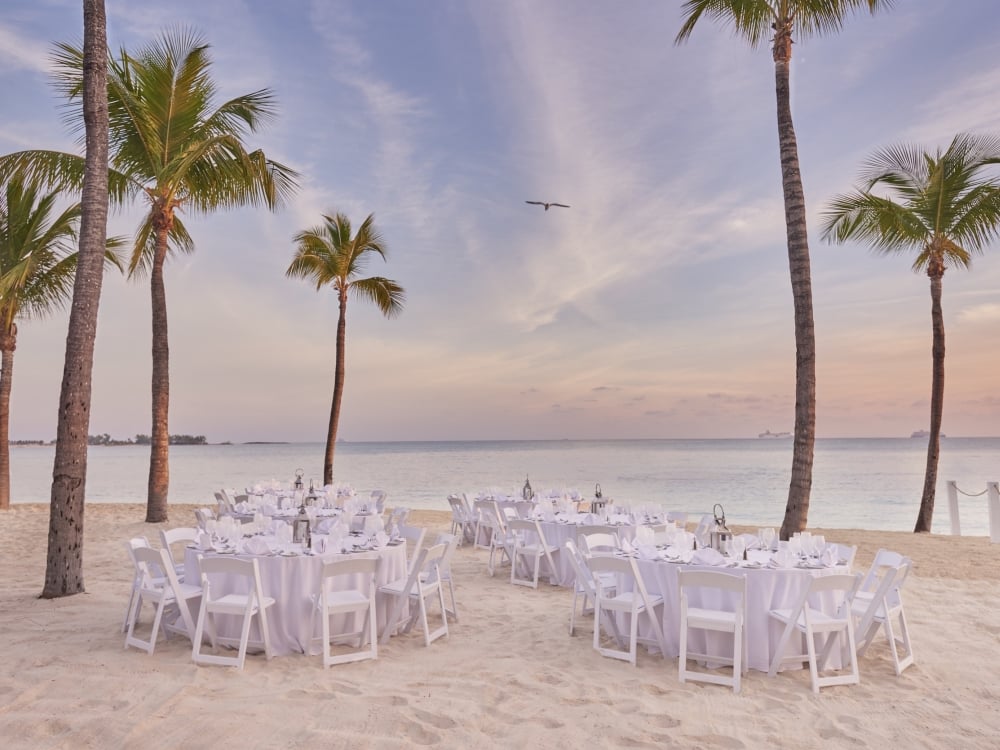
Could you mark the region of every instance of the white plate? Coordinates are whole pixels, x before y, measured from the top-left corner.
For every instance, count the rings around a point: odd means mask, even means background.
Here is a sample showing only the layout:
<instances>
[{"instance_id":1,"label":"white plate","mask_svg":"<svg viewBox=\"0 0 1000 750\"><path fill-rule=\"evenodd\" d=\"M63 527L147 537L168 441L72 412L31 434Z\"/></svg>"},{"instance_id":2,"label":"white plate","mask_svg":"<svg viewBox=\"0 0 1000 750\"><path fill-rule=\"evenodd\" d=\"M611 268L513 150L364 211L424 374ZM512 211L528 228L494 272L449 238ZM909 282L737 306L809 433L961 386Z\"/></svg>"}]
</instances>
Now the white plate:
<instances>
[{"instance_id":1,"label":"white plate","mask_svg":"<svg viewBox=\"0 0 1000 750\"><path fill-rule=\"evenodd\" d=\"M299 553L291 551L283 551L279 553L280 556L289 557L294 557L299 555Z\"/></svg>"}]
</instances>

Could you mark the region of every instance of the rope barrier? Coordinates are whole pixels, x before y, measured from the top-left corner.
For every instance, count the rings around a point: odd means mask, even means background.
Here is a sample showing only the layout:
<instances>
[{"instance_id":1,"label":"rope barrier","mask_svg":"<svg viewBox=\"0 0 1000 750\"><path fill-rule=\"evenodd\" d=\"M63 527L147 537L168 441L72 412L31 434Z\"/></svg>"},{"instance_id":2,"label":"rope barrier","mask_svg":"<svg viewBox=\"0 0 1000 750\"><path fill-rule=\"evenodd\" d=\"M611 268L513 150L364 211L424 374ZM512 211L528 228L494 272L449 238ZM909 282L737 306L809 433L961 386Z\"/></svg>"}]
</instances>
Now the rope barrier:
<instances>
[{"instance_id":1,"label":"rope barrier","mask_svg":"<svg viewBox=\"0 0 1000 750\"><path fill-rule=\"evenodd\" d=\"M956 485L955 488L957 492L968 497L979 497L984 495L988 492L988 488L978 493L970 493L963 490Z\"/></svg>"}]
</instances>

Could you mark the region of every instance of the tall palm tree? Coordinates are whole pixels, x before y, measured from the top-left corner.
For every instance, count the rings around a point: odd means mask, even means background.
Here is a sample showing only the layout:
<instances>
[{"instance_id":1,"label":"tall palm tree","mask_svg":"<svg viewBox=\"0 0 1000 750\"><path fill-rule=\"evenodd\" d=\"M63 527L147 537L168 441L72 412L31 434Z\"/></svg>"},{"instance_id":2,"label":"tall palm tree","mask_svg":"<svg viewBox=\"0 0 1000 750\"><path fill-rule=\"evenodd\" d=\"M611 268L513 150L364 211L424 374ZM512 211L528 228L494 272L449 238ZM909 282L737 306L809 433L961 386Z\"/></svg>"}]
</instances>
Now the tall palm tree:
<instances>
[{"instance_id":1,"label":"tall palm tree","mask_svg":"<svg viewBox=\"0 0 1000 750\"><path fill-rule=\"evenodd\" d=\"M82 563L84 511L93 356L104 264L109 196L108 187L108 159L107 52L105 0L83 0L83 61L82 106L85 129L85 162L82 183L79 254L74 283L59 406L59 414L51 493L46 568L42 597L53 598L84 592Z\"/></svg>"},{"instance_id":2,"label":"tall palm tree","mask_svg":"<svg viewBox=\"0 0 1000 750\"><path fill-rule=\"evenodd\" d=\"M215 106L216 85L211 76L210 48L194 31L169 31L134 54L122 50L118 58L108 58L108 98L112 172L110 188L114 198L124 200L142 195L149 207L136 233L129 269L132 278L149 274L152 306L152 431L146 519L150 523L166 521L169 478L169 359L167 313L163 268L170 251L193 252L194 245L177 212L206 214L220 209L247 206L279 207L295 189L296 172L256 151L248 152L243 140L276 116L274 97L268 88L242 95ZM82 160L74 155L34 151L5 156L13 166L45 179L74 181L81 173ZM80 96L82 81L82 53L71 45L59 44L55 56L57 85L72 104ZM75 107L68 118L75 125L81 124Z\"/></svg>"},{"instance_id":3,"label":"tall palm tree","mask_svg":"<svg viewBox=\"0 0 1000 750\"><path fill-rule=\"evenodd\" d=\"M1000 164L1000 138L959 133L944 152L928 153L916 145L902 144L877 151L863 167L860 184L853 193L835 197L824 215L823 238L833 242L860 241L868 243L875 252L883 254L914 252L913 271L926 273L930 281L932 336L932 374L930 428L923 492L914 532L930 532L935 499L944 395L945 332L941 302L943 274L948 267L969 268L972 255L981 253L1000 233L1000 178L983 174L988 167ZM880 187L884 194L872 192Z\"/></svg>"},{"instance_id":4,"label":"tall palm tree","mask_svg":"<svg viewBox=\"0 0 1000 750\"><path fill-rule=\"evenodd\" d=\"M315 283L317 291L328 285L338 294L339 312L337 329L334 389L324 459L324 485L333 482L333 465L344 384L345 363L346 312L349 293L359 299L373 302L388 319L402 312L406 291L393 280L381 277L359 278L370 256L377 255L386 261L388 249L374 224L374 214L369 214L352 238L350 219L338 212L335 216L324 215L324 224L299 233L294 239L297 246L292 262L285 273L287 277L304 279Z\"/></svg>"},{"instance_id":5,"label":"tall palm tree","mask_svg":"<svg viewBox=\"0 0 1000 750\"><path fill-rule=\"evenodd\" d=\"M63 306L71 297L77 259L75 248L81 204L75 203L54 216L59 192L42 194L38 185L25 185L17 178L7 181L0 193L0 510L8 510L10 501L9 420L14 359L17 342L17 320L44 316ZM117 257L110 253L109 260L117 263Z\"/></svg>"},{"instance_id":6,"label":"tall palm tree","mask_svg":"<svg viewBox=\"0 0 1000 750\"><path fill-rule=\"evenodd\" d=\"M848 14L863 8L873 12L891 5L892 0L687 0L683 7L684 22L674 43L686 41L691 35L697 22L704 16L731 28L754 48L770 40L775 70L777 120L785 215L787 248L793 297L796 350L796 389L793 458L789 490L780 538L785 539L806 527L811 490L816 418L816 353L805 201L798 159L797 144L791 113L789 80L793 39L839 31Z\"/></svg>"}]
</instances>

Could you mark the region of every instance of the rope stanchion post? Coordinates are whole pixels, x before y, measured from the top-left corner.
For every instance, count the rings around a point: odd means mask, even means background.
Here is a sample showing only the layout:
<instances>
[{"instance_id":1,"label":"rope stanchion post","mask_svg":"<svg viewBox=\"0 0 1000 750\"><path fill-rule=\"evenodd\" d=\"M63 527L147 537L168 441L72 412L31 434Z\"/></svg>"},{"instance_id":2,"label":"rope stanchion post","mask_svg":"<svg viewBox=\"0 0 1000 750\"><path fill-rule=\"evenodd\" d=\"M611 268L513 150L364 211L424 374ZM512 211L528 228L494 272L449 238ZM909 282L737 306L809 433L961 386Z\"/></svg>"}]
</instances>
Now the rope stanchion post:
<instances>
[{"instance_id":1,"label":"rope stanchion post","mask_svg":"<svg viewBox=\"0 0 1000 750\"><path fill-rule=\"evenodd\" d=\"M988 510L991 543L1000 543L1000 482L987 482Z\"/></svg>"},{"instance_id":2,"label":"rope stanchion post","mask_svg":"<svg viewBox=\"0 0 1000 750\"><path fill-rule=\"evenodd\" d=\"M951 534L957 536L961 536L959 512L957 482L953 480L948 480L947 485L948 503L951 528Z\"/></svg>"}]
</instances>

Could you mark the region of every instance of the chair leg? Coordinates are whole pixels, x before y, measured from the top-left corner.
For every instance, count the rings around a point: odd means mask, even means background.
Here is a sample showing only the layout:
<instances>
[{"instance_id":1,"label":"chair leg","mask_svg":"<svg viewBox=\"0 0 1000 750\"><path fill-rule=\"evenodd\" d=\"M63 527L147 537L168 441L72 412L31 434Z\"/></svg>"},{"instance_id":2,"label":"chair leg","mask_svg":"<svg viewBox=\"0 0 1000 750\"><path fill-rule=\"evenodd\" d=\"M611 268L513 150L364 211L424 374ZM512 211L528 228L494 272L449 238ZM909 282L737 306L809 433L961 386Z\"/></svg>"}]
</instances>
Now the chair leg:
<instances>
[{"instance_id":1,"label":"chair leg","mask_svg":"<svg viewBox=\"0 0 1000 750\"><path fill-rule=\"evenodd\" d=\"M685 683L686 679L686 674L688 630L686 615L682 614L681 619L679 633L678 677L680 683Z\"/></svg>"},{"instance_id":2,"label":"chair leg","mask_svg":"<svg viewBox=\"0 0 1000 750\"><path fill-rule=\"evenodd\" d=\"M733 634L734 638L733 677L733 689L736 694L740 693L743 668L743 628L739 624Z\"/></svg>"},{"instance_id":3,"label":"chair leg","mask_svg":"<svg viewBox=\"0 0 1000 750\"><path fill-rule=\"evenodd\" d=\"M807 629L805 637L813 692L817 694L820 692L819 675L816 656L814 637L811 631Z\"/></svg>"},{"instance_id":4,"label":"chair leg","mask_svg":"<svg viewBox=\"0 0 1000 750\"><path fill-rule=\"evenodd\" d=\"M260 621L260 625L265 648L265 656L266 660L270 660L273 656L269 633L269 626L267 616L266 608L260 605L257 613Z\"/></svg>"}]
</instances>

